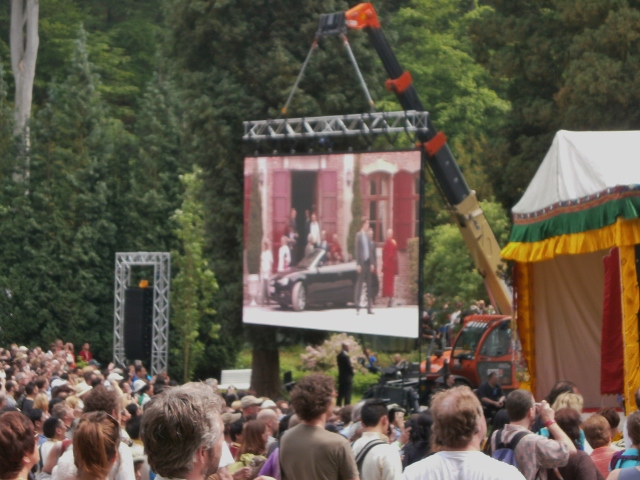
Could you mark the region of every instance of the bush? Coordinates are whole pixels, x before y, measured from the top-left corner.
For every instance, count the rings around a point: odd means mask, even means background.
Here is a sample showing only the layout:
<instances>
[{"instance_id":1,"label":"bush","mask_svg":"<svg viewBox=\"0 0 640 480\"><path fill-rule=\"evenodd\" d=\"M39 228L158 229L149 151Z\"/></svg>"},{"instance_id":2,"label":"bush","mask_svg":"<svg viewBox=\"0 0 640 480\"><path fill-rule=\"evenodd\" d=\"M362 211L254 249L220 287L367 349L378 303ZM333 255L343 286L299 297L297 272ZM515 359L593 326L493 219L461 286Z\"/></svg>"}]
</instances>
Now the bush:
<instances>
[{"instance_id":1,"label":"bush","mask_svg":"<svg viewBox=\"0 0 640 480\"><path fill-rule=\"evenodd\" d=\"M352 336L343 333L333 335L321 345L316 347L306 346L306 353L300 355L302 362L302 369L317 372L326 372L337 367L337 356L342 349L342 344L345 343L349 346L349 355L355 370L366 371L366 369L357 363L358 358L363 357L362 348Z\"/></svg>"}]
</instances>

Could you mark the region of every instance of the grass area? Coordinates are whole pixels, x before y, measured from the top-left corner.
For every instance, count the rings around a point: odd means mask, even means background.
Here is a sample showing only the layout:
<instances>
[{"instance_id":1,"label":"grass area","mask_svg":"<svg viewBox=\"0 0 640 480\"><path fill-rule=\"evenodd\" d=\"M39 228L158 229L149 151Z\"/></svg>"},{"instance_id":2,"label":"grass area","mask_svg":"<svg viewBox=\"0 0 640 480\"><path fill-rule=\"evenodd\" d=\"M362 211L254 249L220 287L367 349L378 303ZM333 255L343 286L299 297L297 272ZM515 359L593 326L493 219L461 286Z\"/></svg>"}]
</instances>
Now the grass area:
<instances>
[{"instance_id":1,"label":"grass area","mask_svg":"<svg viewBox=\"0 0 640 480\"><path fill-rule=\"evenodd\" d=\"M287 370L292 372L293 381L297 381L311 372L302 369L301 354L305 353L305 347L298 345L280 348L280 378ZM378 376L370 373L363 373L357 370L354 378L352 404L359 401L366 391L368 387L378 382ZM241 369L251 368L252 352L250 348L245 348L239 354L238 359L234 368ZM378 363L382 369L392 364L393 355L381 354ZM412 362L418 362L419 354L416 350L403 355L404 358ZM324 372L334 377L337 384L338 374L337 367Z\"/></svg>"}]
</instances>

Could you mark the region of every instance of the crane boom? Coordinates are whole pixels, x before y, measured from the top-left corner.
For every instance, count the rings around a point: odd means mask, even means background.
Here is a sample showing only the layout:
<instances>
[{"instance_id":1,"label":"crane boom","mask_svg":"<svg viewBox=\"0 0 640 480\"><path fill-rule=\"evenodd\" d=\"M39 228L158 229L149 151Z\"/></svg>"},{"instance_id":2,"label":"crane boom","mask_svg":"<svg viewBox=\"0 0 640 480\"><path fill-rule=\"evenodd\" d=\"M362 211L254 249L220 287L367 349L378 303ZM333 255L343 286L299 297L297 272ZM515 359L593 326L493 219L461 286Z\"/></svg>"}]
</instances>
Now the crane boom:
<instances>
[{"instance_id":1,"label":"crane boom","mask_svg":"<svg viewBox=\"0 0 640 480\"><path fill-rule=\"evenodd\" d=\"M500 247L473 190L469 188L442 132L438 132L429 117L426 131L417 133L418 145L452 212L452 216L459 229L466 244L470 251L477 270L483 279L492 303L498 312L505 315L512 314L511 293L500 275L505 266L500 256ZM362 3L346 11L321 15L318 28L317 37L340 34L344 33L347 29L363 29L368 35L371 44L378 54L389 77L386 83L387 89L395 93L404 111L425 111L412 81L411 74L403 69L390 46L382 29L376 11L371 3Z\"/></svg>"}]
</instances>

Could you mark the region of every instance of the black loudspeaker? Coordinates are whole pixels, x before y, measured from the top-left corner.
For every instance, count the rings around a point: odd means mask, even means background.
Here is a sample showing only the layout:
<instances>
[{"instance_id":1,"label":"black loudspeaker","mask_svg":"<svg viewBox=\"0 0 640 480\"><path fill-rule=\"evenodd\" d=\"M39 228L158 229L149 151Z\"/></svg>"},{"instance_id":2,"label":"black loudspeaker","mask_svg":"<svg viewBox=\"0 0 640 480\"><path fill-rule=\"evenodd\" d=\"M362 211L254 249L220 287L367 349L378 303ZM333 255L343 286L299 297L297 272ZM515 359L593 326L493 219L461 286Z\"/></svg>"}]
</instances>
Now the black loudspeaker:
<instances>
[{"instance_id":1,"label":"black loudspeaker","mask_svg":"<svg viewBox=\"0 0 640 480\"><path fill-rule=\"evenodd\" d=\"M151 360L152 340L153 293L153 288L128 287L125 291L124 318L124 340L125 356L131 360L140 360L147 363Z\"/></svg>"}]
</instances>

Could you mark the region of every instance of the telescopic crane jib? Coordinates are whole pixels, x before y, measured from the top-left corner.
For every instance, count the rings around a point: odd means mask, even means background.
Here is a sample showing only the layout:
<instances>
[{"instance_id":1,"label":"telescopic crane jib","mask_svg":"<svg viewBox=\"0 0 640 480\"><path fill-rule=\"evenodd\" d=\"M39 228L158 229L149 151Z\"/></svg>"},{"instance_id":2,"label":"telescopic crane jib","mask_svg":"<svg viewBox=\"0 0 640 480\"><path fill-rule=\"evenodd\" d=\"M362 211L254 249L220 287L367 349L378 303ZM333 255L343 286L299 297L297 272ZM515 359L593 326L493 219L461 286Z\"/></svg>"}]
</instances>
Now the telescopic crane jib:
<instances>
[{"instance_id":1,"label":"telescopic crane jib","mask_svg":"<svg viewBox=\"0 0 640 480\"><path fill-rule=\"evenodd\" d=\"M452 212L454 220L457 224L467 246L470 250L477 269L484 281L493 305L500 314L512 315L511 293L501 276L505 267L500 257L500 247L486 219L477 199L475 192L469 188L449 148L444 134L437 131L428 116L427 128L417 132L418 141L416 145L420 149ZM335 35L345 35L348 29L362 29L368 34L369 40L381 59L389 78L386 82L386 88L397 96L404 111L425 111L412 82L411 74L403 69L388 42L381 27L376 11L371 3L362 3L347 11L321 15L316 38Z\"/></svg>"}]
</instances>

